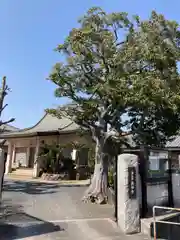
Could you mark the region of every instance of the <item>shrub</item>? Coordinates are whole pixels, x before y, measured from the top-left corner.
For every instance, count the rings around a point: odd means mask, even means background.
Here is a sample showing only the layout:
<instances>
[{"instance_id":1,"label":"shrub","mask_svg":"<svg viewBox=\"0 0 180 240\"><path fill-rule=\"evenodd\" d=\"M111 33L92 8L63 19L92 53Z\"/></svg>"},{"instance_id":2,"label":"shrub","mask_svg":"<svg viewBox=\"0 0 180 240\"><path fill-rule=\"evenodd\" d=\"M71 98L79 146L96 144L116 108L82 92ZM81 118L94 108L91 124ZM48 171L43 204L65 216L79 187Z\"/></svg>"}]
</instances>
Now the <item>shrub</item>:
<instances>
[{"instance_id":1,"label":"shrub","mask_svg":"<svg viewBox=\"0 0 180 240\"><path fill-rule=\"evenodd\" d=\"M108 186L114 189L114 169L112 167L109 169L108 176Z\"/></svg>"}]
</instances>

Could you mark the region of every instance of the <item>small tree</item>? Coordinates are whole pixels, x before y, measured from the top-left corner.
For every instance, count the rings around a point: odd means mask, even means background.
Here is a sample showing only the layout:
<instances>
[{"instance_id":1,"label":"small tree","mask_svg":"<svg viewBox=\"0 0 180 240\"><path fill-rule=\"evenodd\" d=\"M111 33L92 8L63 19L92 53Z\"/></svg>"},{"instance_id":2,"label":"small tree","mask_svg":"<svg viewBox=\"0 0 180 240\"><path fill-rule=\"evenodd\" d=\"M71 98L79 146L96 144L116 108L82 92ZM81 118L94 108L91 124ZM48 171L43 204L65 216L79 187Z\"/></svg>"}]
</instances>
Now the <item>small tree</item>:
<instances>
[{"instance_id":1,"label":"small tree","mask_svg":"<svg viewBox=\"0 0 180 240\"><path fill-rule=\"evenodd\" d=\"M58 46L56 50L66 55L66 63L56 63L49 79L58 86L55 92L56 97L67 97L71 99L73 104L62 107L58 109L52 109L48 111L60 118L64 114L69 117L85 129L90 131L96 144L95 155L95 165L94 176L85 196L84 200L91 199L95 199L101 203L106 201L107 197L107 178L109 158L119 153L120 146L127 143L126 136L131 134L137 143L160 145L164 143L167 139L178 131L180 122L180 117L179 113L180 101L179 95L180 91L179 76L177 69L177 62L179 59L179 33L176 23L165 20L164 17L153 12L151 18L146 21L140 21L138 16L133 17L131 22L125 12L108 14L99 8L92 8L87 13L79 22L81 27L72 30L63 44ZM168 126L170 122L174 125L172 127ZM121 39L122 34L125 36Z\"/></svg>"},{"instance_id":2,"label":"small tree","mask_svg":"<svg viewBox=\"0 0 180 240\"><path fill-rule=\"evenodd\" d=\"M8 105L9 104L5 104L4 106L4 101L6 96L10 90L7 84L6 83L6 77L3 77L2 81L2 85L0 89L0 118L1 118L3 111ZM16 118L12 118L6 121L4 121L0 120L0 126L13 122L15 119ZM3 131L3 128L0 130Z\"/></svg>"},{"instance_id":3,"label":"small tree","mask_svg":"<svg viewBox=\"0 0 180 240\"><path fill-rule=\"evenodd\" d=\"M4 105L4 102L5 98L8 93L10 89L8 87L6 83L6 77L3 77L2 81L2 85L0 89L0 119L2 116L3 110L9 105L7 104ZM0 131L1 133L4 132L5 127L4 125L12 122L16 119L12 118L6 121L4 121L0 120L0 128L1 126ZM5 161L4 161L1 166L3 165L3 168L1 168L1 189L0 194L2 194L3 184L5 168ZM2 155L1 157L1 162L2 160ZM2 127L3 125L4 127L4 128ZM0 197L1 199L1 195Z\"/></svg>"}]
</instances>

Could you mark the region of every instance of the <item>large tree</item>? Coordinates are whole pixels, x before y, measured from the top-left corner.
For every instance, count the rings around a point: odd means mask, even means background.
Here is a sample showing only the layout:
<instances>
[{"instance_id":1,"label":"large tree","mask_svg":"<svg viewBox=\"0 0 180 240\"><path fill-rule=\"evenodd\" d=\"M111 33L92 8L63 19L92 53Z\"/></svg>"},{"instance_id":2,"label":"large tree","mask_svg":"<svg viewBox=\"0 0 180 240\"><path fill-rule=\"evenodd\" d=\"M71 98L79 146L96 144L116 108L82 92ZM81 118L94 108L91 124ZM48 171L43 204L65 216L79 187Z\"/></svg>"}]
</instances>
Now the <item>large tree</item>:
<instances>
[{"instance_id":1,"label":"large tree","mask_svg":"<svg viewBox=\"0 0 180 240\"><path fill-rule=\"evenodd\" d=\"M179 130L180 118L179 112L180 102L179 95L180 91L179 76L177 69L177 62L179 59L179 33L176 23L164 19L164 17L153 12L148 21L140 21L139 17L135 16L130 20L127 13L122 12L107 14L99 8L93 8L88 11L86 15L79 20L79 27L72 30L69 35L62 44L55 49L66 57L64 62L55 65L49 79L58 86L55 91L56 97L67 97L71 99L73 104L57 109L48 109L49 112L59 117L64 113L85 129L89 129L96 144L96 159L94 175L92 182L86 193L85 199L92 199L102 203L107 200L107 178L109 157L118 154L119 148L122 144L128 144L126 136L131 134L138 144L161 145Z\"/></svg>"},{"instance_id":2,"label":"large tree","mask_svg":"<svg viewBox=\"0 0 180 240\"><path fill-rule=\"evenodd\" d=\"M127 75L125 77L124 82L128 83L128 85L132 100L128 110L128 128L132 131L134 140L139 144L162 146L175 134L179 131L180 125L180 80L178 68L178 63L180 59L180 33L178 24L174 21L170 21L164 18L164 16L156 13L157 12L152 12L150 18L145 21L141 21L138 17L130 38L124 45L119 54L119 62L121 66L122 61L126 62ZM119 93L124 85L122 81L118 81ZM121 75L117 72L121 79L122 79Z\"/></svg>"}]
</instances>

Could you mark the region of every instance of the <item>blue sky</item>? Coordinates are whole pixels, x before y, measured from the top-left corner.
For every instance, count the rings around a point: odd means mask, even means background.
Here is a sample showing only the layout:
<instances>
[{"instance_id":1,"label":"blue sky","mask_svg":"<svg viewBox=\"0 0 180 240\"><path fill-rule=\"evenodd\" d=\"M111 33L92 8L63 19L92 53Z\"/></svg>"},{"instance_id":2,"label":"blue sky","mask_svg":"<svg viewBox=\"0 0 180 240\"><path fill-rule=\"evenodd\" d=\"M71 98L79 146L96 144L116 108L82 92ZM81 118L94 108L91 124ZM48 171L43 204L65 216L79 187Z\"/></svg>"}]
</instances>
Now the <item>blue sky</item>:
<instances>
[{"instance_id":1,"label":"blue sky","mask_svg":"<svg viewBox=\"0 0 180 240\"><path fill-rule=\"evenodd\" d=\"M61 60L59 55L53 51L57 44L62 42L72 28L76 27L78 18L86 12L91 6L99 6L108 12L115 11L125 11L131 14L137 14L144 18L148 16L153 9L169 18L180 22L179 8L180 4L177 0L153 0L149 1L137 0L126 1L112 0L51 0L0 0L0 55L1 60L0 69L0 77L7 75L8 84L12 91L5 100L9 105L3 115L3 119L7 119L14 116L16 120L12 125L22 128L32 126L43 116L45 108L55 106L66 101L55 98L53 94L54 87L52 83L45 80L49 73L54 63Z\"/></svg>"}]
</instances>

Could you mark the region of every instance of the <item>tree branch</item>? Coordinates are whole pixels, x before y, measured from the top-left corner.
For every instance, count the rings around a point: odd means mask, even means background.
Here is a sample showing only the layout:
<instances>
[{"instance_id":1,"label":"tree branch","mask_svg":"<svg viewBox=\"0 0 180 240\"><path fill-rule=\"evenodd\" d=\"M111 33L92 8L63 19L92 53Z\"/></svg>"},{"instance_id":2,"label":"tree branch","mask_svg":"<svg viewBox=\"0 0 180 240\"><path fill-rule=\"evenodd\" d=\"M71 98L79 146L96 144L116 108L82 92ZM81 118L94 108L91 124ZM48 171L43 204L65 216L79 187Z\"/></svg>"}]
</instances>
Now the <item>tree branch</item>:
<instances>
[{"instance_id":1,"label":"tree branch","mask_svg":"<svg viewBox=\"0 0 180 240\"><path fill-rule=\"evenodd\" d=\"M89 66L87 66L91 69L89 70L88 71L85 65L86 64L81 64L81 68L84 73L84 76L88 78L87 79L91 81L95 79L97 81L100 83L104 83L104 81L99 77L93 73L93 68Z\"/></svg>"},{"instance_id":2,"label":"tree branch","mask_svg":"<svg viewBox=\"0 0 180 240\"><path fill-rule=\"evenodd\" d=\"M15 119L16 118L11 118L10 120L6 121L0 121L0 126L13 122Z\"/></svg>"},{"instance_id":3,"label":"tree branch","mask_svg":"<svg viewBox=\"0 0 180 240\"><path fill-rule=\"evenodd\" d=\"M2 113L2 112L8 105L9 104L5 104L0 110L0 117Z\"/></svg>"},{"instance_id":4,"label":"tree branch","mask_svg":"<svg viewBox=\"0 0 180 240\"><path fill-rule=\"evenodd\" d=\"M8 94L6 92L8 88L6 84L6 77L4 76L2 80L2 85L0 99L0 111L1 109L0 113L0 117L1 117L3 106L4 99L6 94Z\"/></svg>"}]
</instances>

